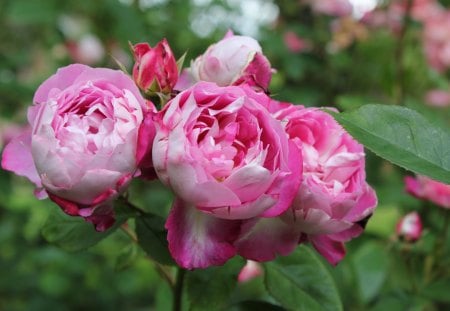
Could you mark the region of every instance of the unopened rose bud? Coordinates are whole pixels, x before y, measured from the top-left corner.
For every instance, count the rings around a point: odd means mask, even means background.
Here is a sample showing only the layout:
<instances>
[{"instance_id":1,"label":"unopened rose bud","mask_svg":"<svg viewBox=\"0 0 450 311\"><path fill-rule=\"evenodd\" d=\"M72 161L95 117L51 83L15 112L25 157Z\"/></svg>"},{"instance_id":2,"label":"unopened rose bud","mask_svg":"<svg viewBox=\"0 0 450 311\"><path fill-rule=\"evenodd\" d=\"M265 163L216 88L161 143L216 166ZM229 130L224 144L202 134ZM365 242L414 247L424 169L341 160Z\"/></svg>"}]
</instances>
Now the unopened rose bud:
<instances>
[{"instance_id":1,"label":"unopened rose bud","mask_svg":"<svg viewBox=\"0 0 450 311\"><path fill-rule=\"evenodd\" d=\"M400 220L397 224L396 228L396 232L399 237L409 242L414 242L421 238L422 231L422 223L419 214L416 212L411 212L406 215L402 218Z\"/></svg>"},{"instance_id":2,"label":"unopened rose bud","mask_svg":"<svg viewBox=\"0 0 450 311\"><path fill-rule=\"evenodd\" d=\"M164 39L153 48L147 43L140 43L133 46L133 50L135 61L133 69L133 79L141 90L147 95L156 95L156 93L160 93L167 94L171 92L177 81L178 77L178 70L176 61L172 51L167 41Z\"/></svg>"},{"instance_id":3,"label":"unopened rose bud","mask_svg":"<svg viewBox=\"0 0 450 311\"><path fill-rule=\"evenodd\" d=\"M262 48L256 40L247 36L236 36L230 30L222 40L210 46L204 54L191 63L190 71L192 76L195 81L206 81L213 82L220 86L225 86L247 84L258 89L266 90L270 83L273 70L268 60L262 52Z\"/></svg>"}]
</instances>

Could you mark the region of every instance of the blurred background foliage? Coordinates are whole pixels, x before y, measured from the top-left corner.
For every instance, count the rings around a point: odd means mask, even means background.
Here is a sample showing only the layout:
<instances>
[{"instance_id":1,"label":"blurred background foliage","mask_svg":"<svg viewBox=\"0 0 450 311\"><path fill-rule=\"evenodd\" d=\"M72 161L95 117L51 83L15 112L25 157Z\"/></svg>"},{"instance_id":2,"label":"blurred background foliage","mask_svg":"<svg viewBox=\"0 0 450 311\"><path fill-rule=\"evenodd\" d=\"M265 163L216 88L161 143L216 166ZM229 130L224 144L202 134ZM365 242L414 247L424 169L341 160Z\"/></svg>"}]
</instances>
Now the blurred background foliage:
<instances>
[{"instance_id":1,"label":"blurred background foliage","mask_svg":"<svg viewBox=\"0 0 450 311\"><path fill-rule=\"evenodd\" d=\"M361 14L339 18L315 12L301 1L281 0L226 0L101 0L93 1L65 0L0 0L0 147L26 120L26 110L38 85L60 67L75 62L117 68L116 59L130 69L133 63L128 47L129 43L148 42L152 45L165 37L178 57L187 51L186 64L231 29L238 34L256 36L276 71L270 88L275 98L310 106L334 106L342 110L350 110L367 103L402 104L419 111L435 122L449 127L449 108L426 106L425 94L432 89L450 90L449 74L436 71L429 66L424 55L420 23L406 19L407 30L397 33L388 27L372 27L360 19ZM0 310L168 310L171 305L171 293L143 252L133 244L126 232L119 230L93 247L79 252L68 252L44 240L41 231L49 214L58 208L48 200L38 201L32 195L33 189L25 180L0 170ZM379 198L379 206L364 235L348 244L348 256L335 269L326 264L334 277L346 310L444 310L450 308L450 290L448 230L444 232L448 211L410 197L404 191L403 179L405 172L368 152L367 171L369 182L376 188ZM157 183L148 184L136 181L130 190L130 197L136 204L161 216L166 216L171 203L171 194ZM400 217L412 210L418 210L424 223L424 234L416 244L404 243L395 236L395 226ZM245 297L265 296L260 278L241 286L231 297L236 301ZM378 10L386 9L393 1L378 1ZM449 7L450 1L440 1L443 6Z\"/></svg>"}]
</instances>

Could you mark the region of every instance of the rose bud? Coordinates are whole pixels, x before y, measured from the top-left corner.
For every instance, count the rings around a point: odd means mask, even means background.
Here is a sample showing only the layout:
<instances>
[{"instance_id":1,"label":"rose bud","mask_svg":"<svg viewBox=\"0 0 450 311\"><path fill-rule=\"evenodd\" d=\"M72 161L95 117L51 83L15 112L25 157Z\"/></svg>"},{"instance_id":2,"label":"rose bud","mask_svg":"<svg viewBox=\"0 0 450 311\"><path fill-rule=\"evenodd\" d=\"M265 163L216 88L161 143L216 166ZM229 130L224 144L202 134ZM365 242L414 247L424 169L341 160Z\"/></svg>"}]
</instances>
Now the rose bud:
<instances>
[{"instance_id":1,"label":"rose bud","mask_svg":"<svg viewBox=\"0 0 450 311\"><path fill-rule=\"evenodd\" d=\"M424 176L419 175L415 177L409 176L405 177L405 183L406 191L417 198L426 200L430 201L439 206L450 210L450 185L446 184L436 181Z\"/></svg>"},{"instance_id":2,"label":"rose bud","mask_svg":"<svg viewBox=\"0 0 450 311\"><path fill-rule=\"evenodd\" d=\"M134 55L135 63L133 69L133 79L141 90L147 95L157 95L157 93L170 94L178 80L178 70L176 60L170 47L165 38L153 48L147 43L141 43L137 44L132 47Z\"/></svg>"},{"instance_id":3,"label":"rose bud","mask_svg":"<svg viewBox=\"0 0 450 311\"><path fill-rule=\"evenodd\" d=\"M262 53L261 47L255 39L245 36L235 36L230 30L222 40L210 46L204 54L200 56L191 64L190 73L195 81L205 81L214 82L220 86L224 86L237 85L245 83L253 87L267 90L271 79L272 71L269 61Z\"/></svg>"},{"instance_id":4,"label":"rose bud","mask_svg":"<svg viewBox=\"0 0 450 311\"><path fill-rule=\"evenodd\" d=\"M398 236L406 241L410 242L414 242L421 238L422 230L422 224L420 216L417 212L411 212L406 215L402 218L400 220L397 224L396 228L396 232Z\"/></svg>"},{"instance_id":5,"label":"rose bud","mask_svg":"<svg viewBox=\"0 0 450 311\"><path fill-rule=\"evenodd\" d=\"M263 270L261 266L258 262L250 260L247 260L246 264L245 265L241 270L238 276L238 282L242 283L247 282L263 274Z\"/></svg>"},{"instance_id":6,"label":"rose bud","mask_svg":"<svg viewBox=\"0 0 450 311\"><path fill-rule=\"evenodd\" d=\"M125 189L138 169L137 153L144 153L140 148L148 148L146 144L138 144L138 133L144 118L152 109L145 101L132 80L120 71L101 68L92 68L78 63L60 69L37 89L33 100L34 104L28 110L29 131L13 139L5 148L2 159L2 167L30 180L37 186L36 194L40 198L47 196L56 203L69 215L80 216L93 223L98 231L103 231L113 224L114 218L111 202ZM152 130L142 130L151 134ZM144 125L151 128L153 124Z\"/></svg>"}]
</instances>

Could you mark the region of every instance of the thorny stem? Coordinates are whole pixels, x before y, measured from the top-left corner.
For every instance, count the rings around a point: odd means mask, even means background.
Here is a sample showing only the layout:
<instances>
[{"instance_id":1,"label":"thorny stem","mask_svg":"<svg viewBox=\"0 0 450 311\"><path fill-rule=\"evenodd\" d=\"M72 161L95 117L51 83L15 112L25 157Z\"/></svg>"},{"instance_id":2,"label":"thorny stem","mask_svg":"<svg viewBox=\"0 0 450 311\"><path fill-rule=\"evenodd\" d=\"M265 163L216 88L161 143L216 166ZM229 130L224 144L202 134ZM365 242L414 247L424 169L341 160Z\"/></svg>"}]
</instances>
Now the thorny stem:
<instances>
[{"instance_id":1,"label":"thorny stem","mask_svg":"<svg viewBox=\"0 0 450 311\"><path fill-rule=\"evenodd\" d=\"M177 270L177 274L175 286L173 294L173 306L172 310L175 311L181 311L182 309L182 301L183 287L184 279L186 272L186 270L182 268L178 267Z\"/></svg>"},{"instance_id":2,"label":"thorny stem","mask_svg":"<svg viewBox=\"0 0 450 311\"><path fill-rule=\"evenodd\" d=\"M405 95L405 89L404 66L404 60L403 62L404 54L404 50L405 40L411 21L411 13L413 2L413 0L408 0L407 2L402 24L399 35L395 52L395 61L396 79L397 83L395 91L395 100L396 104L400 105L403 103Z\"/></svg>"}]
</instances>

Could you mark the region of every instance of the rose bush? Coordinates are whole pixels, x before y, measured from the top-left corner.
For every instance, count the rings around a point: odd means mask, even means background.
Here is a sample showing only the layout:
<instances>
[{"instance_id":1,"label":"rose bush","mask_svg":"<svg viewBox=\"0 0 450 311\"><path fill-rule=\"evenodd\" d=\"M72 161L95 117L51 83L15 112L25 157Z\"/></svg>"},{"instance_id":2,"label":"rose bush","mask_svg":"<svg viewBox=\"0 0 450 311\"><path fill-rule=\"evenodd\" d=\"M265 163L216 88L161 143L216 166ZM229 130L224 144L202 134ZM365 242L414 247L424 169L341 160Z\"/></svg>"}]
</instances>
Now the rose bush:
<instances>
[{"instance_id":1,"label":"rose bush","mask_svg":"<svg viewBox=\"0 0 450 311\"><path fill-rule=\"evenodd\" d=\"M303 160L303 174L302 183L289 210L275 219L252 219L245 223L237 242L238 252L246 258L262 261L273 260L276 254L288 255L301 241L308 241L331 263L335 264L341 260L345 254L344 242L362 233L364 226L361 222L371 214L377 203L375 192L365 181L365 160L363 146L358 143L328 114L316 108L308 108L272 101L270 108L276 118L283 124L291 142L302 148Z\"/></svg>"},{"instance_id":2,"label":"rose bush","mask_svg":"<svg viewBox=\"0 0 450 311\"><path fill-rule=\"evenodd\" d=\"M113 212L110 202L124 190L139 168L136 154L149 152L146 143L138 144L138 132L144 117L152 111L152 105L143 99L133 81L122 72L103 68L92 68L78 63L60 69L37 89L33 100L34 104L28 111L30 130L10 142L3 152L2 167L30 179L37 187L37 195L42 198L47 195L69 215L80 216L93 223L100 232L114 223ZM142 131L147 133L145 140L151 140L154 133L154 126L152 122L146 122Z\"/></svg>"},{"instance_id":3,"label":"rose bush","mask_svg":"<svg viewBox=\"0 0 450 311\"><path fill-rule=\"evenodd\" d=\"M271 99L264 94L256 92L248 86L238 86L220 87L212 83L201 82L181 93L168 103L160 113L157 122L157 132L153 147L153 162L158 176L163 183L171 187L177 197L167 222L169 246L173 256L181 267L191 268L222 264L236 253L233 243L239 232L240 220L255 217L275 217L284 212L291 204L300 184L302 171L301 146L289 141L281 123L271 116L266 108Z\"/></svg>"}]
</instances>

